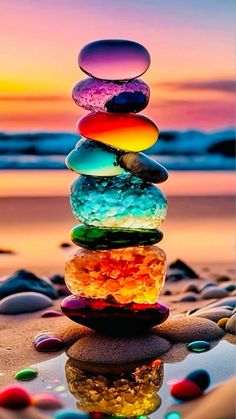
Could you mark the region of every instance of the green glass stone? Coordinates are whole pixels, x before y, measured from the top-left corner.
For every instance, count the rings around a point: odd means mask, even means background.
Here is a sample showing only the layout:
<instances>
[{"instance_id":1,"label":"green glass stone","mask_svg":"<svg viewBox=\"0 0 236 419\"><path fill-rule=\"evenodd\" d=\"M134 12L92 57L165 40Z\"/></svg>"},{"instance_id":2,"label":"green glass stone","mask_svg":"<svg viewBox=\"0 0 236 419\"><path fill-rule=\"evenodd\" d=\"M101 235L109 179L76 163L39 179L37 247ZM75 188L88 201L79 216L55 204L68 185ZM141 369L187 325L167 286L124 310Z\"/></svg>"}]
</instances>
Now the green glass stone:
<instances>
[{"instance_id":1,"label":"green glass stone","mask_svg":"<svg viewBox=\"0 0 236 419\"><path fill-rule=\"evenodd\" d=\"M30 369L24 369L19 371L15 374L15 378L20 381L29 381L37 377L38 373L36 370Z\"/></svg>"},{"instance_id":2,"label":"green glass stone","mask_svg":"<svg viewBox=\"0 0 236 419\"><path fill-rule=\"evenodd\" d=\"M210 350L211 346L209 342L205 341L196 341L189 343L187 346L188 350L192 351L190 352L195 352L199 353L204 352Z\"/></svg>"},{"instance_id":3,"label":"green glass stone","mask_svg":"<svg viewBox=\"0 0 236 419\"><path fill-rule=\"evenodd\" d=\"M82 224L74 227L71 231L71 238L74 243L79 246L90 249L98 249L102 250L114 248L120 248L141 245L152 245L161 241L163 237L163 233L158 229L140 229L118 228L94 227L90 227Z\"/></svg>"},{"instance_id":4,"label":"green glass stone","mask_svg":"<svg viewBox=\"0 0 236 419\"><path fill-rule=\"evenodd\" d=\"M84 175L95 176L115 176L119 174L124 173L124 171L118 163L118 159L122 152L115 150L110 147L106 146L101 143L92 141L86 139L82 139L77 143L76 148L71 151L66 158L65 162L68 168L73 171Z\"/></svg>"}]
</instances>

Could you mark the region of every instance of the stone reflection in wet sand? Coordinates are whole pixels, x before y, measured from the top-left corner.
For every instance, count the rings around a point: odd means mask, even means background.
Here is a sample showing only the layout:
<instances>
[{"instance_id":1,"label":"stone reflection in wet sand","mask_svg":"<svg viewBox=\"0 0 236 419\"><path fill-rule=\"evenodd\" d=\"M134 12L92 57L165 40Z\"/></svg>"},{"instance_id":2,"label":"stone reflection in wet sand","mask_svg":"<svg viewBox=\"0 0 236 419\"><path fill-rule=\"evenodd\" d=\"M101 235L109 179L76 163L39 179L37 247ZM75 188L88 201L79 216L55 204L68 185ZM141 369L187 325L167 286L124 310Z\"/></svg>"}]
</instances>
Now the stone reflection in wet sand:
<instances>
[{"instance_id":1,"label":"stone reflection in wet sand","mask_svg":"<svg viewBox=\"0 0 236 419\"><path fill-rule=\"evenodd\" d=\"M161 406L161 397L157 394L162 385L163 379L163 362L158 359L137 364L137 363L118 365L94 365L84 363L70 358L65 365L65 370L67 382L69 390L73 395L77 401L77 408L90 413L94 412L117 416L135 417L138 416L148 415L156 411Z\"/></svg>"}]
</instances>

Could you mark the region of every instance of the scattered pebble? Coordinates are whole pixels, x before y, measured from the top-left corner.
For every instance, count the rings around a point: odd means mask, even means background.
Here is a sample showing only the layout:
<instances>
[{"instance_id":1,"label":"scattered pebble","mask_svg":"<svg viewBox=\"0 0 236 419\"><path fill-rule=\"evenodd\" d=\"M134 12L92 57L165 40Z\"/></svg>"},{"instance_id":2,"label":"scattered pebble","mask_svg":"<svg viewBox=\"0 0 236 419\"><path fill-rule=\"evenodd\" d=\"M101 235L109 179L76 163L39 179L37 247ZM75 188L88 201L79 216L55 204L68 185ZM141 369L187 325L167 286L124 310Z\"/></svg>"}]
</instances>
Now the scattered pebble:
<instances>
[{"instance_id":1,"label":"scattered pebble","mask_svg":"<svg viewBox=\"0 0 236 419\"><path fill-rule=\"evenodd\" d=\"M224 331L225 329L226 323L228 322L229 318L223 317L225 318L221 318L217 323L217 325L223 329Z\"/></svg>"},{"instance_id":2,"label":"scattered pebble","mask_svg":"<svg viewBox=\"0 0 236 419\"><path fill-rule=\"evenodd\" d=\"M232 307L232 310L236 305L236 296L229 296L231 297L224 298L220 300L210 304L206 307L208 309L217 307L228 306Z\"/></svg>"},{"instance_id":3,"label":"scattered pebble","mask_svg":"<svg viewBox=\"0 0 236 419\"><path fill-rule=\"evenodd\" d=\"M207 371L200 369L198 370L196 370L187 375L186 379L191 381L198 385L203 391L209 387L210 383L210 377Z\"/></svg>"},{"instance_id":4,"label":"scattered pebble","mask_svg":"<svg viewBox=\"0 0 236 419\"><path fill-rule=\"evenodd\" d=\"M63 407L63 405L61 401L57 396L50 393L39 393L41 394L36 394L32 396L32 404L36 407L43 410L52 410L59 409Z\"/></svg>"},{"instance_id":5,"label":"scattered pebble","mask_svg":"<svg viewBox=\"0 0 236 419\"><path fill-rule=\"evenodd\" d=\"M201 295L202 299L208 299L219 298L223 298L228 296L228 291L225 290L225 289L213 286L211 287L206 289L201 292Z\"/></svg>"},{"instance_id":6,"label":"scattered pebble","mask_svg":"<svg viewBox=\"0 0 236 419\"><path fill-rule=\"evenodd\" d=\"M225 286L223 286L220 288L227 290L225 291L231 292L235 290L236 289L236 285L234 284L229 284Z\"/></svg>"},{"instance_id":7,"label":"scattered pebble","mask_svg":"<svg viewBox=\"0 0 236 419\"><path fill-rule=\"evenodd\" d=\"M230 277L226 275L221 275L223 276L218 276L217 279L218 282L224 282L229 281L232 279Z\"/></svg>"},{"instance_id":8,"label":"scattered pebble","mask_svg":"<svg viewBox=\"0 0 236 419\"><path fill-rule=\"evenodd\" d=\"M183 342L191 342L197 340L205 340L209 341L213 340L217 340L224 336L224 331L215 323L210 320L204 318L191 316L184 316L186 317L173 319L168 320L161 325L156 326L153 330L159 335L174 343Z\"/></svg>"},{"instance_id":9,"label":"scattered pebble","mask_svg":"<svg viewBox=\"0 0 236 419\"><path fill-rule=\"evenodd\" d=\"M192 284L189 284L183 288L183 292L185 293L188 292L199 293L198 287L196 285Z\"/></svg>"},{"instance_id":10,"label":"scattered pebble","mask_svg":"<svg viewBox=\"0 0 236 419\"><path fill-rule=\"evenodd\" d=\"M18 270L9 277L2 282L0 282L0 299L8 296L13 294L25 292L34 292L46 295L52 299L58 298L57 292L51 284L43 279L37 276L33 273L26 270Z\"/></svg>"},{"instance_id":11,"label":"scattered pebble","mask_svg":"<svg viewBox=\"0 0 236 419\"><path fill-rule=\"evenodd\" d=\"M199 353L204 352L210 350L211 346L209 342L201 340L197 341L194 341L188 344L187 347L191 352L195 352Z\"/></svg>"},{"instance_id":12,"label":"scattered pebble","mask_svg":"<svg viewBox=\"0 0 236 419\"><path fill-rule=\"evenodd\" d=\"M206 283L204 283L201 287L200 285L199 291L201 292L206 289L210 287L216 286L216 282L210 281Z\"/></svg>"},{"instance_id":13,"label":"scattered pebble","mask_svg":"<svg viewBox=\"0 0 236 419\"><path fill-rule=\"evenodd\" d=\"M51 309L44 311L41 315L42 318L52 317L56 317L63 316L63 313L60 311L52 309Z\"/></svg>"},{"instance_id":14,"label":"scattered pebble","mask_svg":"<svg viewBox=\"0 0 236 419\"><path fill-rule=\"evenodd\" d=\"M59 385L55 387L55 391L58 392L64 392L66 388L65 387L64 385Z\"/></svg>"},{"instance_id":15,"label":"scattered pebble","mask_svg":"<svg viewBox=\"0 0 236 419\"><path fill-rule=\"evenodd\" d=\"M62 242L60 245L61 248L68 248L72 246L72 244L67 242Z\"/></svg>"},{"instance_id":16,"label":"scattered pebble","mask_svg":"<svg viewBox=\"0 0 236 419\"><path fill-rule=\"evenodd\" d=\"M16 410L25 408L31 404L31 399L29 393L22 387L14 385L9 385L0 389L0 406L5 408L10 409Z\"/></svg>"},{"instance_id":17,"label":"scattered pebble","mask_svg":"<svg viewBox=\"0 0 236 419\"><path fill-rule=\"evenodd\" d=\"M226 331L230 333L235 335L236 333L236 313L234 313L231 318L227 321L225 329L226 329Z\"/></svg>"},{"instance_id":18,"label":"scattered pebble","mask_svg":"<svg viewBox=\"0 0 236 419\"><path fill-rule=\"evenodd\" d=\"M194 302L198 300L198 296L197 298L196 294L190 293L186 293L188 294L184 294L180 299L180 300L177 301L181 302Z\"/></svg>"},{"instance_id":19,"label":"scattered pebble","mask_svg":"<svg viewBox=\"0 0 236 419\"><path fill-rule=\"evenodd\" d=\"M51 331L47 332L42 332L36 335L34 339L33 343L35 346L40 342L48 338L53 337L53 332L49 332Z\"/></svg>"},{"instance_id":20,"label":"scattered pebble","mask_svg":"<svg viewBox=\"0 0 236 419\"><path fill-rule=\"evenodd\" d=\"M37 377L38 373L36 370L32 369L28 368L30 369L24 369L19 371L15 374L15 378L20 381L30 381Z\"/></svg>"},{"instance_id":21,"label":"scattered pebble","mask_svg":"<svg viewBox=\"0 0 236 419\"><path fill-rule=\"evenodd\" d=\"M181 415L180 413L176 411L171 411L173 412L169 412L165 415L164 419L181 419Z\"/></svg>"},{"instance_id":22,"label":"scattered pebble","mask_svg":"<svg viewBox=\"0 0 236 419\"><path fill-rule=\"evenodd\" d=\"M204 310L198 311L192 314L192 316L205 318L215 322L218 322L220 318L227 317L229 318L231 316L231 312L232 311L219 308L212 308L214 309Z\"/></svg>"},{"instance_id":23,"label":"scattered pebble","mask_svg":"<svg viewBox=\"0 0 236 419\"><path fill-rule=\"evenodd\" d=\"M178 400L184 401L185 400L190 400L200 396L202 394L202 390L198 385L191 381L186 379L184 379L172 385L171 390L170 392L172 396Z\"/></svg>"},{"instance_id":24,"label":"scattered pebble","mask_svg":"<svg viewBox=\"0 0 236 419\"><path fill-rule=\"evenodd\" d=\"M60 339L52 337L48 337L48 338L42 340L38 342L35 346L36 350L42 352L53 352L60 351L62 350L64 346L64 342Z\"/></svg>"},{"instance_id":25,"label":"scattered pebble","mask_svg":"<svg viewBox=\"0 0 236 419\"><path fill-rule=\"evenodd\" d=\"M55 274L53 275L49 278L51 282L55 284L64 285L65 283L64 276L59 274Z\"/></svg>"},{"instance_id":26,"label":"scattered pebble","mask_svg":"<svg viewBox=\"0 0 236 419\"><path fill-rule=\"evenodd\" d=\"M26 313L33 312L44 309L52 305L52 300L45 295L39 293L33 292L21 292L16 294L10 295L4 298L0 302L0 314L21 314Z\"/></svg>"},{"instance_id":27,"label":"scattered pebble","mask_svg":"<svg viewBox=\"0 0 236 419\"><path fill-rule=\"evenodd\" d=\"M89 413L83 412L81 410L81 412L73 410L64 410L59 412L53 417L56 419L89 419L90 416Z\"/></svg>"}]
</instances>

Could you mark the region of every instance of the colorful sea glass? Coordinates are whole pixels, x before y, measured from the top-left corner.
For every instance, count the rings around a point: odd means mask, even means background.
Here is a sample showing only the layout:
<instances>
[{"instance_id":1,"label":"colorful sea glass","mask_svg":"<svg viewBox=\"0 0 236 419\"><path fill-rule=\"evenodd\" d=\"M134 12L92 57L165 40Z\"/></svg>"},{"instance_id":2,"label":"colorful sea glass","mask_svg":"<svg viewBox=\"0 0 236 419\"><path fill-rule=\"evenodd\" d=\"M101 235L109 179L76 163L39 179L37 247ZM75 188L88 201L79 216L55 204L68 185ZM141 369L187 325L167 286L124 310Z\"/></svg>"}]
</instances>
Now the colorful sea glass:
<instances>
[{"instance_id":1,"label":"colorful sea glass","mask_svg":"<svg viewBox=\"0 0 236 419\"><path fill-rule=\"evenodd\" d=\"M153 246L142 246L105 250L89 250L80 248L73 254L69 258L66 263L65 270L65 282L72 294L84 297L98 299L104 299L108 301L113 301L118 303L125 304L133 302L143 304L154 304L157 300L164 283L165 277L165 252L155 245Z\"/></svg>"},{"instance_id":2,"label":"colorful sea glass","mask_svg":"<svg viewBox=\"0 0 236 419\"><path fill-rule=\"evenodd\" d=\"M142 153L137 153L132 152L128 153L124 153L119 159L119 163L121 167L128 171L133 175L141 178L146 181L156 183L162 183L168 179L168 172L165 167L160 164L154 160Z\"/></svg>"},{"instance_id":3,"label":"colorful sea glass","mask_svg":"<svg viewBox=\"0 0 236 419\"><path fill-rule=\"evenodd\" d=\"M158 129L152 120L142 115L138 115L130 113L126 114L124 113L120 114L116 113L100 112L95 113L91 113L82 117L77 124L77 129L80 135L89 139L101 142L119 149L136 152L144 150L152 146L157 141L159 133Z\"/></svg>"},{"instance_id":4,"label":"colorful sea glass","mask_svg":"<svg viewBox=\"0 0 236 419\"><path fill-rule=\"evenodd\" d=\"M138 79L122 82L114 82L90 78L86 78L76 84L72 91L72 98L77 105L87 110L94 112L118 112L122 113L131 112L139 112L145 108L149 102L150 92L149 86L142 80Z\"/></svg>"},{"instance_id":5,"label":"colorful sea glass","mask_svg":"<svg viewBox=\"0 0 236 419\"><path fill-rule=\"evenodd\" d=\"M82 225L75 226L71 231L71 240L77 245L86 248L91 249L95 249L104 250L113 248L121 248L140 245L150 245L155 244L162 240L163 234L160 230L156 229L131 229L117 228L95 227L91 227L86 225Z\"/></svg>"},{"instance_id":6,"label":"colorful sea glass","mask_svg":"<svg viewBox=\"0 0 236 419\"><path fill-rule=\"evenodd\" d=\"M147 71L151 61L149 53L146 48L137 42L121 39L106 39L104 40L94 41L84 46L80 52L78 59L79 66L85 73L98 79L111 80L129 80L138 77Z\"/></svg>"},{"instance_id":7,"label":"colorful sea glass","mask_svg":"<svg viewBox=\"0 0 236 419\"><path fill-rule=\"evenodd\" d=\"M117 152L117 150L115 154L114 149L109 147L105 146L101 143L96 142L84 139L82 139L77 143L76 148L71 151L66 158L65 162L68 168L78 173L93 176L114 176L123 173L124 171L118 163L118 156L122 154Z\"/></svg>"},{"instance_id":8,"label":"colorful sea glass","mask_svg":"<svg viewBox=\"0 0 236 419\"><path fill-rule=\"evenodd\" d=\"M167 202L165 196L157 187L138 178L133 176L124 174L109 178L107 177L95 177L81 176L72 183L70 200L73 213L75 217L85 224L101 227L116 227L146 229L154 229L158 228L165 218L167 209Z\"/></svg>"},{"instance_id":9,"label":"colorful sea glass","mask_svg":"<svg viewBox=\"0 0 236 419\"><path fill-rule=\"evenodd\" d=\"M67 362L65 368L66 376L69 390L77 400L77 407L83 409L88 412L101 412L109 415L126 418L148 415L157 410L161 403L161 399L157 393L161 386L163 381L163 362L159 360L149 361L144 364L131 367L125 368L123 372L114 374L103 374L81 369L81 366L71 358Z\"/></svg>"},{"instance_id":10,"label":"colorful sea glass","mask_svg":"<svg viewBox=\"0 0 236 419\"><path fill-rule=\"evenodd\" d=\"M61 304L61 309L66 316L75 322L99 331L99 332L107 335L126 336L135 335L147 329L163 322L168 318L169 312L168 307L161 303L149 304L138 304L134 303L126 304L111 303L101 300L89 299L73 295L65 298Z\"/></svg>"}]
</instances>

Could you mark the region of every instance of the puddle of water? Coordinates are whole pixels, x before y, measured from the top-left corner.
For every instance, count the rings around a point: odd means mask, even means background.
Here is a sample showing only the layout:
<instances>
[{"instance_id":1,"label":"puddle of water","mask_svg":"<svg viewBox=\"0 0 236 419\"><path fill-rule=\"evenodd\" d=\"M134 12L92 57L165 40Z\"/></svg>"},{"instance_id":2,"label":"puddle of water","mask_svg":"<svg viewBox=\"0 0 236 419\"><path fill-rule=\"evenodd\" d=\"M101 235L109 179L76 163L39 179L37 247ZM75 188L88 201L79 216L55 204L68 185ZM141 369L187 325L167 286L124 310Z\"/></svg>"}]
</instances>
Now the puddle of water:
<instances>
[{"instance_id":1,"label":"puddle of water","mask_svg":"<svg viewBox=\"0 0 236 419\"><path fill-rule=\"evenodd\" d=\"M157 411L149 416L152 419L163 419L167 408L172 405L175 401L170 394L169 390L171 381L182 378L194 370L201 368L207 370L211 378L211 384L209 389L213 388L219 383L234 375L235 373L235 345L223 339L209 351L200 354L194 353L190 353L183 361L174 363L164 363L164 378L162 386L158 393L161 398L161 405ZM33 365L39 372L37 379L23 384L28 387L31 393L40 392L51 392L57 394L62 400L65 408L71 408L76 409L76 400L69 391L65 371L65 365L68 359L65 353L50 360Z\"/></svg>"}]
</instances>

